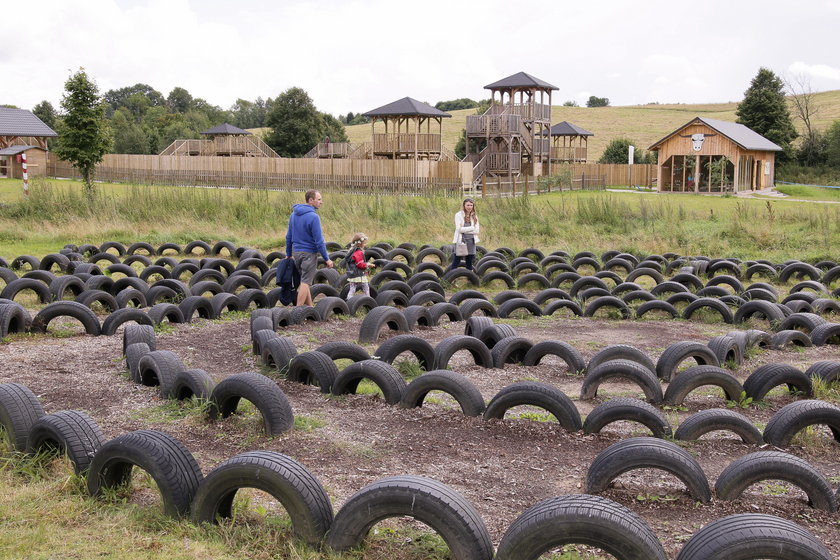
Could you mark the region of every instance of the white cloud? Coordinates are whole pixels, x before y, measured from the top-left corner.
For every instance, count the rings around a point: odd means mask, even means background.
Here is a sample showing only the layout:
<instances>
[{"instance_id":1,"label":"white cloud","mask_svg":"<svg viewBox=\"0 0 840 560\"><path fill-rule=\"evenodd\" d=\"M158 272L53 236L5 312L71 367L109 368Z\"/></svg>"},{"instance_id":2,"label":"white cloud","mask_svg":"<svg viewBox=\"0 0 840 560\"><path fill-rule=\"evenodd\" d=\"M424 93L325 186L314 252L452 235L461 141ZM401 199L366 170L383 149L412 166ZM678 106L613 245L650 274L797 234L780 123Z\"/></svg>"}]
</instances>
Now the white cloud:
<instances>
[{"instance_id":1,"label":"white cloud","mask_svg":"<svg viewBox=\"0 0 840 560\"><path fill-rule=\"evenodd\" d=\"M796 75L804 75L819 78L824 78L836 81L840 81L840 69L823 64L815 64L811 65L801 61L797 61L789 66L788 71Z\"/></svg>"}]
</instances>

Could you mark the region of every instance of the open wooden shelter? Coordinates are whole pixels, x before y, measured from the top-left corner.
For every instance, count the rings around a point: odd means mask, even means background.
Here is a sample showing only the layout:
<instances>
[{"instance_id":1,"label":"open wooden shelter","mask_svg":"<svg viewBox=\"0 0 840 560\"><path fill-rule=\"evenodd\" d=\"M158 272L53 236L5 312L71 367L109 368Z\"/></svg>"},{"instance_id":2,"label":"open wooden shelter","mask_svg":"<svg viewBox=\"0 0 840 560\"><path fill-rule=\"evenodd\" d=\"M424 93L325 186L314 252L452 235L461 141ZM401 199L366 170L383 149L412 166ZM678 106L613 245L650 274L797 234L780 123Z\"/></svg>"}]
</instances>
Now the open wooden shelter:
<instances>
[{"instance_id":1,"label":"open wooden shelter","mask_svg":"<svg viewBox=\"0 0 840 560\"><path fill-rule=\"evenodd\" d=\"M550 128L552 91L559 88L524 72L520 72L485 86L491 93L490 106L483 115L468 116L466 125L467 153L465 160L473 162L476 179L483 175L512 177L524 174L537 176L550 172L550 140L546 134Z\"/></svg>"},{"instance_id":2,"label":"open wooden shelter","mask_svg":"<svg viewBox=\"0 0 840 560\"><path fill-rule=\"evenodd\" d=\"M758 190L772 186L774 182L775 156L782 148L744 125L732 122L702 117L697 117L652 145L649 149L659 151L657 180L658 190L668 192L737 192L749 190Z\"/></svg>"},{"instance_id":3,"label":"open wooden shelter","mask_svg":"<svg viewBox=\"0 0 840 560\"><path fill-rule=\"evenodd\" d=\"M451 118L450 114L410 97L406 97L362 114L371 119L372 131L372 153L374 157L385 157L391 159L425 159L430 160L453 159L454 155L442 145L442 118Z\"/></svg>"},{"instance_id":4,"label":"open wooden shelter","mask_svg":"<svg viewBox=\"0 0 840 560\"><path fill-rule=\"evenodd\" d=\"M551 162L577 163L585 163L587 159L587 144L589 136L594 136L595 134L566 121L552 125L547 134L551 137L552 142L551 149Z\"/></svg>"},{"instance_id":5,"label":"open wooden shelter","mask_svg":"<svg viewBox=\"0 0 840 560\"><path fill-rule=\"evenodd\" d=\"M19 160L19 156L25 153L27 157L27 164L29 176L46 175L46 166L48 146L47 140L59 135L30 111L0 107L0 178L10 177L17 178L22 178L22 164Z\"/></svg>"},{"instance_id":6,"label":"open wooden shelter","mask_svg":"<svg viewBox=\"0 0 840 560\"><path fill-rule=\"evenodd\" d=\"M260 139L248 131L223 122L223 124L199 133L209 137L209 139L194 139L176 140L160 153L160 155L210 156L242 157L279 157L277 153Z\"/></svg>"}]
</instances>

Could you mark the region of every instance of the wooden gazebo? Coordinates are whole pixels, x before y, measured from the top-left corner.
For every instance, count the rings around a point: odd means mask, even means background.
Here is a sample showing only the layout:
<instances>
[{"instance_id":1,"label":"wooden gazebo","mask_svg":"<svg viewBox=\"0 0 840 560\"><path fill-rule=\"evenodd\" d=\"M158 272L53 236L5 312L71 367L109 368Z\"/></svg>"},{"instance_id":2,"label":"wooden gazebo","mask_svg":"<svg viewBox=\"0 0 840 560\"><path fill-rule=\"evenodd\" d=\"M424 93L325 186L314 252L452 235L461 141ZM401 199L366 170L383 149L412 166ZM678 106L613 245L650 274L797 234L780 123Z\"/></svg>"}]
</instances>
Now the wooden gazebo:
<instances>
[{"instance_id":1,"label":"wooden gazebo","mask_svg":"<svg viewBox=\"0 0 840 560\"><path fill-rule=\"evenodd\" d=\"M657 189L664 192L736 192L761 189L773 186L774 180L775 156L782 148L744 125L732 122L702 117L696 117L654 144L648 149L659 151Z\"/></svg>"},{"instance_id":2,"label":"wooden gazebo","mask_svg":"<svg viewBox=\"0 0 840 560\"><path fill-rule=\"evenodd\" d=\"M587 144L589 136L595 136L592 132L583 129L567 121L561 122L550 127L548 134L552 141L550 158L552 162L585 163L587 159Z\"/></svg>"},{"instance_id":3,"label":"wooden gazebo","mask_svg":"<svg viewBox=\"0 0 840 560\"><path fill-rule=\"evenodd\" d=\"M391 159L426 159L431 160L454 159L454 155L442 145L442 118L451 118L451 115L410 97L406 97L365 113L364 116L371 118L372 132L372 153L374 157L383 157ZM431 126L433 122L437 125L435 129Z\"/></svg>"},{"instance_id":4,"label":"wooden gazebo","mask_svg":"<svg viewBox=\"0 0 840 560\"><path fill-rule=\"evenodd\" d=\"M48 138L53 138L59 135L31 112L26 110L0 107L0 177L7 177L22 178L22 164L18 160L18 156L25 153L27 157L28 172L30 176L45 175L47 167Z\"/></svg>"},{"instance_id":5,"label":"wooden gazebo","mask_svg":"<svg viewBox=\"0 0 840 560\"><path fill-rule=\"evenodd\" d=\"M225 123L199 133L210 138L206 140L192 139L176 140L159 155L215 156L240 157L279 157L277 153L260 139L248 131L226 123Z\"/></svg>"},{"instance_id":6,"label":"wooden gazebo","mask_svg":"<svg viewBox=\"0 0 840 560\"><path fill-rule=\"evenodd\" d=\"M545 133L550 129L551 109L551 94L557 87L522 71L484 87L491 91L491 104L483 115L467 116L466 130L468 151L465 160L473 162L476 179L485 174L493 176L517 176L521 174L540 175L550 172L550 142Z\"/></svg>"}]
</instances>

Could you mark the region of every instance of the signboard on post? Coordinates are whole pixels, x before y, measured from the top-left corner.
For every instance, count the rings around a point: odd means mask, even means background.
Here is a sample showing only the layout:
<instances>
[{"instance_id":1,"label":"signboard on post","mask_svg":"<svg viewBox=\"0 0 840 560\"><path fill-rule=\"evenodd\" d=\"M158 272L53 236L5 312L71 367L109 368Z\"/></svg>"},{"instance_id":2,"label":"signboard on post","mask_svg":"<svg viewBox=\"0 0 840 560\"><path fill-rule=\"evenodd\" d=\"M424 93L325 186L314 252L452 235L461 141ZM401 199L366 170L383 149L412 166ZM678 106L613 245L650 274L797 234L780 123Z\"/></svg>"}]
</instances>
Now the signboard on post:
<instances>
[{"instance_id":1,"label":"signboard on post","mask_svg":"<svg viewBox=\"0 0 840 560\"><path fill-rule=\"evenodd\" d=\"M28 180L27 164L26 153L24 152L20 154L22 168L22 172L23 186L24 193L27 197L29 195Z\"/></svg>"},{"instance_id":2,"label":"signboard on post","mask_svg":"<svg viewBox=\"0 0 840 560\"><path fill-rule=\"evenodd\" d=\"M628 146L628 164L631 165L634 163L634 156L635 146L631 144L631 145Z\"/></svg>"}]
</instances>

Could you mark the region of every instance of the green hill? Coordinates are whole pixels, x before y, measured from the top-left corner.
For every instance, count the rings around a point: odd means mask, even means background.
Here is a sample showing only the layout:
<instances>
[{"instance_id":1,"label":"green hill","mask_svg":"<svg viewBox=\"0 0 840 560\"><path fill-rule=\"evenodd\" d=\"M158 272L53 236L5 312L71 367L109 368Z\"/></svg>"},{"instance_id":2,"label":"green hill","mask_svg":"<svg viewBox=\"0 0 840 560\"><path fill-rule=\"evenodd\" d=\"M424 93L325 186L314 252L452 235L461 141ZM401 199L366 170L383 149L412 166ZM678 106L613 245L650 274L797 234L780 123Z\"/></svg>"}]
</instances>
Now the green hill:
<instances>
[{"instance_id":1,"label":"green hill","mask_svg":"<svg viewBox=\"0 0 840 560\"><path fill-rule=\"evenodd\" d=\"M702 116L735 122L736 102L713 104L657 104L595 108L553 106L552 111L552 123L567 121L595 133L589 140L589 162L597 161L607 144L614 138L627 137L644 149L696 116ZM833 121L840 118L840 90L816 93L816 101L820 109L813 121L817 128L823 130ZM464 127L467 115L474 114L474 110L451 111L452 118L443 120L443 143L453 149ZM363 142L371 140L371 125L352 125L346 128L350 142ZM801 122L794 123L801 128Z\"/></svg>"}]
</instances>

